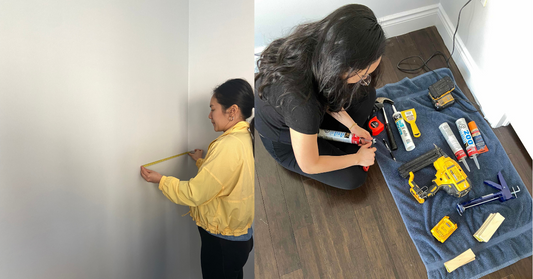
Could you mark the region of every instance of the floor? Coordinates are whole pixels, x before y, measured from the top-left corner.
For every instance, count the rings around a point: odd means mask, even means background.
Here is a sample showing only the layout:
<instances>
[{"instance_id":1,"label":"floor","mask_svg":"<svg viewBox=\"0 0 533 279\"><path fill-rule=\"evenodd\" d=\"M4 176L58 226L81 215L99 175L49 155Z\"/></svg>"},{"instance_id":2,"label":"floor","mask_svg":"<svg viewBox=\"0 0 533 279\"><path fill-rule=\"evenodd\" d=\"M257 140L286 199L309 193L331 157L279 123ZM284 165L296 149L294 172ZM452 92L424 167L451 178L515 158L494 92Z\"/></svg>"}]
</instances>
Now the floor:
<instances>
[{"instance_id":1,"label":"floor","mask_svg":"<svg viewBox=\"0 0 533 279\"><path fill-rule=\"evenodd\" d=\"M385 278L427 278L426 270L401 218L397 208L378 167L371 167L366 184L353 191L339 190L290 172L279 166L270 156L259 141L256 145L256 207L254 239L255 243L255 278ZM405 77L413 77L423 73L407 74L395 69L399 60L412 55L419 55L426 59L438 49L448 57L449 53L435 27L431 27L389 39L386 53L382 62L384 69L382 84L397 82ZM512 162L531 193L532 177L532 160L510 125L493 130L505 148ZM483 278L532 278L532 258L529 257ZM455 64L451 60L451 68L459 86L474 104L473 98ZM442 58L430 61L429 66L434 69L447 66Z\"/></svg>"}]
</instances>

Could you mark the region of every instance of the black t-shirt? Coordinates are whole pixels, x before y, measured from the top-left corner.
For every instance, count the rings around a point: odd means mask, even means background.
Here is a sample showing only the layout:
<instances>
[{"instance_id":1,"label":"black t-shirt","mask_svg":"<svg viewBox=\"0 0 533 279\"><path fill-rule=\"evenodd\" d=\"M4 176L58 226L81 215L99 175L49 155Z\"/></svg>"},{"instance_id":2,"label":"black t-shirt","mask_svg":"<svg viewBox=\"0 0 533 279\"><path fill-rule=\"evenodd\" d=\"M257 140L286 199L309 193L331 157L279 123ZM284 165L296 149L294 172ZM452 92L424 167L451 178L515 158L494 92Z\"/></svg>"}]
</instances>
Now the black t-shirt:
<instances>
[{"instance_id":1,"label":"black t-shirt","mask_svg":"<svg viewBox=\"0 0 533 279\"><path fill-rule=\"evenodd\" d=\"M304 134L317 134L325 113L324 105L319 102L316 92L311 92L310 100L306 100L304 94L290 93L280 98L284 91L281 84L272 84L264 89L263 94L267 96L267 100L259 99L258 89L261 85L261 78L255 82L255 126L258 132L264 137L274 141L291 144L289 128Z\"/></svg>"}]
</instances>

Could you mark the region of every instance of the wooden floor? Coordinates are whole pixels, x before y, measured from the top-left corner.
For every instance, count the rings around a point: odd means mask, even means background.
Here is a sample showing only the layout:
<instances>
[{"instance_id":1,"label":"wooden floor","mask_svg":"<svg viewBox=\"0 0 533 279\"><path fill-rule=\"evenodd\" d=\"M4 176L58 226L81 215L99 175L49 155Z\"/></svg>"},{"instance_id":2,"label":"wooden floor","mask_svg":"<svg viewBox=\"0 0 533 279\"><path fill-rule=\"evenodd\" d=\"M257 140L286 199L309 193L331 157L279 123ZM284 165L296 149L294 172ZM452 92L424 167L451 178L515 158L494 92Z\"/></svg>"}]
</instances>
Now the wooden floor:
<instances>
[{"instance_id":1,"label":"wooden floor","mask_svg":"<svg viewBox=\"0 0 533 279\"><path fill-rule=\"evenodd\" d=\"M254 239L255 243L255 278L306 278L427 278L425 267L406 229L378 166L371 167L365 185L353 191L340 190L290 172L279 166L270 156L259 140L256 144L256 207ZM382 84L397 82L405 77L412 77L422 74L406 74L396 69L397 62L403 58L412 55L419 55L426 59L437 50L449 55L435 26L389 39L386 54L383 58L384 73ZM532 176L532 161L513 129L509 126L494 130L531 194ZM483 278L532 278L532 258L529 257ZM455 64L451 63L453 73L459 86L474 104L473 98ZM438 58L428 64L434 69L447 66L442 58Z\"/></svg>"}]
</instances>

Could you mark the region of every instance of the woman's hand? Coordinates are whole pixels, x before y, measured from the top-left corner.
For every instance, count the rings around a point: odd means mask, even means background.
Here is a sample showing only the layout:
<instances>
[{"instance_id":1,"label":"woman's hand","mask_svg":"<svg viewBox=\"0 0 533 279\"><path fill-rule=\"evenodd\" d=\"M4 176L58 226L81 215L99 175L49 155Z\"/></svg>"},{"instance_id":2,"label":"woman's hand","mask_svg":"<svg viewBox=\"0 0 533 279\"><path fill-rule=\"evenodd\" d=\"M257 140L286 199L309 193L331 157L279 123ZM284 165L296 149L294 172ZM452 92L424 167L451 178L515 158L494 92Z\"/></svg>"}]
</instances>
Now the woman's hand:
<instances>
[{"instance_id":1,"label":"woman's hand","mask_svg":"<svg viewBox=\"0 0 533 279\"><path fill-rule=\"evenodd\" d=\"M358 165L365 166L370 166L374 164L375 160L375 153L377 149L375 147L371 147L372 143L370 142L361 146L357 153L356 154L358 155L359 161Z\"/></svg>"},{"instance_id":2,"label":"woman's hand","mask_svg":"<svg viewBox=\"0 0 533 279\"><path fill-rule=\"evenodd\" d=\"M369 132L366 130L360 127L355 123L354 124L356 125L352 125L352 127L350 131L352 133L359 137L366 139L368 143L368 141L372 141L372 138ZM361 144L360 145L361 147Z\"/></svg>"},{"instance_id":3,"label":"woman's hand","mask_svg":"<svg viewBox=\"0 0 533 279\"><path fill-rule=\"evenodd\" d=\"M203 152L203 150L199 149L195 149L193 153L189 153L188 155L194 160L197 161L197 160L202 158Z\"/></svg>"},{"instance_id":4,"label":"woman's hand","mask_svg":"<svg viewBox=\"0 0 533 279\"><path fill-rule=\"evenodd\" d=\"M162 177L162 175L157 172L147 169L143 166L141 166L141 175L147 182L158 183L159 183Z\"/></svg>"}]
</instances>

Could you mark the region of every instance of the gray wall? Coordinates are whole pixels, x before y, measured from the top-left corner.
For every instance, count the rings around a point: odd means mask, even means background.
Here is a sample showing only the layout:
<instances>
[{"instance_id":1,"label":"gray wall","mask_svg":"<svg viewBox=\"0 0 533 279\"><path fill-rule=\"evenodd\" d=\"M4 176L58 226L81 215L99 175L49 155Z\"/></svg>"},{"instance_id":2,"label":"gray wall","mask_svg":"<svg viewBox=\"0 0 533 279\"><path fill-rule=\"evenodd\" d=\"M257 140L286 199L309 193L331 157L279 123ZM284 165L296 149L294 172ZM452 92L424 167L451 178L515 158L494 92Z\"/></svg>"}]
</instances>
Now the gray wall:
<instances>
[{"instance_id":1,"label":"gray wall","mask_svg":"<svg viewBox=\"0 0 533 279\"><path fill-rule=\"evenodd\" d=\"M197 234L189 217L181 217L188 209L170 203L153 184L145 183L139 174L140 165L179 153L187 150L188 74L188 1L163 0L97 1L28 0L24 1L0 1L0 278L190 278L192 260L189 254L193 234ZM153 167L158 171L180 177L188 176L185 166L190 159L183 157Z\"/></svg>"}]
</instances>

